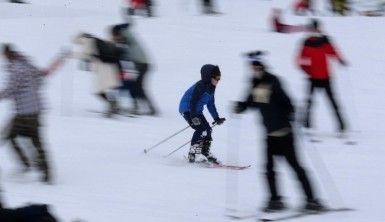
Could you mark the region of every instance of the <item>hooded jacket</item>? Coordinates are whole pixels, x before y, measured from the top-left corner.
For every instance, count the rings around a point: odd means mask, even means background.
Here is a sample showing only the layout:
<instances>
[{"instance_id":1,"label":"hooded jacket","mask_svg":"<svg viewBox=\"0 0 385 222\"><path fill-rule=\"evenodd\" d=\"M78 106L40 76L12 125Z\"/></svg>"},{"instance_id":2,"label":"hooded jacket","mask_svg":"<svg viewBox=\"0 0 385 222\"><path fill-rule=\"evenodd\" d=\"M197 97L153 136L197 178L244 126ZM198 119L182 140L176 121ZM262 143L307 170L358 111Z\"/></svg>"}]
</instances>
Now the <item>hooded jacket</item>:
<instances>
[{"instance_id":1,"label":"hooded jacket","mask_svg":"<svg viewBox=\"0 0 385 222\"><path fill-rule=\"evenodd\" d=\"M179 112L184 113L189 112L192 119L193 118L198 115L202 115L203 113L204 106L208 106L207 107L214 120L219 117L215 104L215 97L214 99L215 91L215 86L211 84L211 78L216 75L220 75L220 72L218 66L208 64L201 67L201 80L196 83L189 88L184 94L180 102L179 107Z\"/></svg>"},{"instance_id":2,"label":"hooded jacket","mask_svg":"<svg viewBox=\"0 0 385 222\"><path fill-rule=\"evenodd\" d=\"M297 63L304 72L312 79L322 80L326 80L330 78L330 74L328 62L328 57L332 57L336 58L341 61L343 60L340 55L333 45L329 40L327 36L321 34L319 35L313 35L309 37L304 41L302 49L297 59Z\"/></svg>"},{"instance_id":3,"label":"hooded jacket","mask_svg":"<svg viewBox=\"0 0 385 222\"><path fill-rule=\"evenodd\" d=\"M130 27L126 27L128 28L122 28L122 30L121 31L125 38L125 42L124 43L119 45L123 53L122 54L121 59L127 61L131 61L137 63L149 63L149 61L146 54L144 49L140 43L135 36Z\"/></svg>"}]
</instances>

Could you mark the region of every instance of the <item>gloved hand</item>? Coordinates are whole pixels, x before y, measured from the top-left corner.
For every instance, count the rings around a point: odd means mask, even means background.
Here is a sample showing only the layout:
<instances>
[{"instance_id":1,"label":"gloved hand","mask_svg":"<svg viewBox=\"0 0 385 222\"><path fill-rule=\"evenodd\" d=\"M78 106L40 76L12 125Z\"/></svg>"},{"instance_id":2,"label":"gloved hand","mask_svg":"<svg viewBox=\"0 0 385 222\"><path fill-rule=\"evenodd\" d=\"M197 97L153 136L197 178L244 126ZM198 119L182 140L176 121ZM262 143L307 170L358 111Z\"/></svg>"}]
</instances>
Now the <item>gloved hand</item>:
<instances>
[{"instance_id":1,"label":"gloved hand","mask_svg":"<svg viewBox=\"0 0 385 222\"><path fill-rule=\"evenodd\" d=\"M215 124L219 125L223 124L226 119L225 118L221 118L217 117L219 118L215 118L213 123L211 124Z\"/></svg>"},{"instance_id":2,"label":"gloved hand","mask_svg":"<svg viewBox=\"0 0 385 222\"><path fill-rule=\"evenodd\" d=\"M246 104L243 102L236 102L234 107L233 112L237 114L244 112L247 108Z\"/></svg>"},{"instance_id":3,"label":"gloved hand","mask_svg":"<svg viewBox=\"0 0 385 222\"><path fill-rule=\"evenodd\" d=\"M198 117L194 117L193 119L192 117L192 122L193 126L199 126L201 123L200 119Z\"/></svg>"}]
</instances>

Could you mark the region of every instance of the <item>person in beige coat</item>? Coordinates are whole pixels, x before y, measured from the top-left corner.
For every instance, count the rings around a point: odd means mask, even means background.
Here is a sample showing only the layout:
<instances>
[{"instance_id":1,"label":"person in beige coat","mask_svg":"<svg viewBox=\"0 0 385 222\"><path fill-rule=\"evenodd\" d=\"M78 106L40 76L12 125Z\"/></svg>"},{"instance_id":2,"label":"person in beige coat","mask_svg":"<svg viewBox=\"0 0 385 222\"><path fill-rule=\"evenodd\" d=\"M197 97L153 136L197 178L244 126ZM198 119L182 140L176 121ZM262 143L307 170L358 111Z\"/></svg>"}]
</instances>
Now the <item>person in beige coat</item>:
<instances>
[{"instance_id":1,"label":"person in beige coat","mask_svg":"<svg viewBox=\"0 0 385 222\"><path fill-rule=\"evenodd\" d=\"M88 61L90 66L90 71L94 72L94 93L104 101L107 103L108 107L106 114L108 116L118 113L118 108L116 94L115 90L120 87L121 83L119 76L119 65L118 52L113 43L99 39L89 34L83 33L75 37L74 43L80 46L80 51L73 53L73 57L83 60Z\"/></svg>"}]
</instances>

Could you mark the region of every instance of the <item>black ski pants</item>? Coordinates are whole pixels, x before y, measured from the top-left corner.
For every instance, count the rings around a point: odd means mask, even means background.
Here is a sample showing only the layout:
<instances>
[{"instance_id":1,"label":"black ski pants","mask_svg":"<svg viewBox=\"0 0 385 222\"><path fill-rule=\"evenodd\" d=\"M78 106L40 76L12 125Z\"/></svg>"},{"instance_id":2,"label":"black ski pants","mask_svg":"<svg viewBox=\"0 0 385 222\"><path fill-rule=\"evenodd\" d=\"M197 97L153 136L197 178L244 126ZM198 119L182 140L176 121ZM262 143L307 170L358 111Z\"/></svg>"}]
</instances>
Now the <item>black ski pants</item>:
<instances>
[{"instance_id":1,"label":"black ski pants","mask_svg":"<svg viewBox=\"0 0 385 222\"><path fill-rule=\"evenodd\" d=\"M275 165L275 158L281 157L285 159L289 165L294 171L302 187L303 191L306 196L308 200L314 199L313 191L308 178L306 172L299 162L296 155L294 144L293 133L288 134L280 137L268 136L266 140L267 147L266 152L266 177L271 196L270 197L271 200L279 200L281 196L280 195L277 188L276 178L276 174L274 169Z\"/></svg>"},{"instance_id":2,"label":"black ski pants","mask_svg":"<svg viewBox=\"0 0 385 222\"><path fill-rule=\"evenodd\" d=\"M200 114L196 116L195 117L199 118L200 122L200 125L193 125L192 121L192 117L191 117L189 112L184 112L186 113L182 113L182 115L184 118L193 129L195 130L191 140L191 145L198 144L202 141L204 140L208 141L212 141L212 137L211 135L212 133L212 129L210 125L203 114Z\"/></svg>"},{"instance_id":3,"label":"black ski pants","mask_svg":"<svg viewBox=\"0 0 385 222\"><path fill-rule=\"evenodd\" d=\"M45 151L41 141L40 130L39 131L40 123L39 114L33 114L29 115L17 115L11 120L10 127L7 139L9 139L11 143L13 148L23 165L28 168L31 164L29 160L19 145L16 140L17 137L22 136L31 139L33 145L37 152L37 161L38 165L45 175L48 175L48 165L46 157L46 151Z\"/></svg>"},{"instance_id":4,"label":"black ski pants","mask_svg":"<svg viewBox=\"0 0 385 222\"><path fill-rule=\"evenodd\" d=\"M213 8L213 4L212 0L202 0L203 8L204 12L208 12L208 10L212 10Z\"/></svg>"},{"instance_id":5,"label":"black ski pants","mask_svg":"<svg viewBox=\"0 0 385 222\"><path fill-rule=\"evenodd\" d=\"M148 72L149 68L149 64L145 63L135 63L135 67L138 72L138 76L135 82L135 98L138 99L144 100L147 104L151 112L156 112L156 110L152 102L145 91L144 86L144 82Z\"/></svg>"},{"instance_id":6,"label":"black ski pants","mask_svg":"<svg viewBox=\"0 0 385 222\"><path fill-rule=\"evenodd\" d=\"M324 89L329 100L330 101L335 113L339 126L339 130L341 131L345 130L345 124L342 117L340 112L339 107L334 97L334 94L332 89L330 80L321 80L309 79L309 83L308 96L306 110L304 123L305 127L312 127L311 120L311 109L313 101L312 100L315 89Z\"/></svg>"}]
</instances>

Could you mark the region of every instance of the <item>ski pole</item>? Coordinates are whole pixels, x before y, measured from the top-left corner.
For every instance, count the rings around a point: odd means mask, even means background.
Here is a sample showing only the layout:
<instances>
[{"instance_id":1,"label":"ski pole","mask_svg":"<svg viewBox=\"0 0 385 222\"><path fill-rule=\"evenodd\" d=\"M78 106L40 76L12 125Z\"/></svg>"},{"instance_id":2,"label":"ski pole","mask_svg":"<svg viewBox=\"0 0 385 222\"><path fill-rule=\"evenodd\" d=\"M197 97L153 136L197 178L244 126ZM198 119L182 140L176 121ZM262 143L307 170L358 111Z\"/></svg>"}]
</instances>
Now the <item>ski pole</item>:
<instances>
[{"instance_id":1,"label":"ski pole","mask_svg":"<svg viewBox=\"0 0 385 222\"><path fill-rule=\"evenodd\" d=\"M307 152L309 158L312 163L317 169L319 173L319 177L324 182L322 183L326 190L329 194L329 198L334 198L335 202L340 205L344 206L345 204L337 187L335 182L334 182L333 178L328 170L326 165L317 149L318 148L314 145L309 149L305 149L309 152ZM298 136L298 137L303 146L305 141L302 130L301 129L299 125L295 125L299 123L294 123L294 129ZM328 188L324 186L329 185Z\"/></svg>"},{"instance_id":2,"label":"ski pole","mask_svg":"<svg viewBox=\"0 0 385 222\"><path fill-rule=\"evenodd\" d=\"M227 162L233 165L237 165L239 161L239 145L241 133L240 134L241 126L241 115L239 114L231 113L231 118L228 125L227 132ZM235 214L239 212L239 188L238 190L239 181L238 172L234 171L227 171L226 176L226 191L225 202L226 210L225 214L230 217Z\"/></svg>"},{"instance_id":3,"label":"ski pole","mask_svg":"<svg viewBox=\"0 0 385 222\"><path fill-rule=\"evenodd\" d=\"M182 148L186 145L192 141L190 140L181 145L177 148L165 156L163 157L168 157L177 151Z\"/></svg>"},{"instance_id":4,"label":"ski pole","mask_svg":"<svg viewBox=\"0 0 385 222\"><path fill-rule=\"evenodd\" d=\"M177 151L182 148L186 145L192 141L190 140L181 145L177 148L168 154L163 157L168 157ZM211 127L212 128L216 126L218 124L214 123Z\"/></svg>"},{"instance_id":5,"label":"ski pole","mask_svg":"<svg viewBox=\"0 0 385 222\"><path fill-rule=\"evenodd\" d=\"M146 154L153 149L165 142L175 136L184 131L190 127L190 125L187 126L180 130L168 137L162 140L156 144L146 149L144 149L144 153Z\"/></svg>"}]
</instances>

